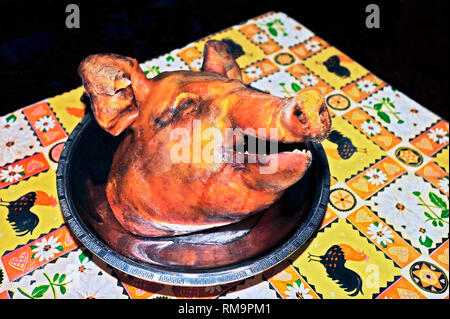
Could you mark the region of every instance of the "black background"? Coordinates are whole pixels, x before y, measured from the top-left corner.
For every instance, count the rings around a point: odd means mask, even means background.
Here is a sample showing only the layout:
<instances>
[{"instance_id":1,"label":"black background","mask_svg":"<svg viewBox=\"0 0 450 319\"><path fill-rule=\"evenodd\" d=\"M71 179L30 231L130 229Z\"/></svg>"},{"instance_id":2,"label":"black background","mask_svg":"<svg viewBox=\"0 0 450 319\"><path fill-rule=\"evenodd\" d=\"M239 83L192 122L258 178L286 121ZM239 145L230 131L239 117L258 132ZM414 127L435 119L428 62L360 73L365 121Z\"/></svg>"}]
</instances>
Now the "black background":
<instances>
[{"instance_id":1,"label":"black background","mask_svg":"<svg viewBox=\"0 0 450 319\"><path fill-rule=\"evenodd\" d=\"M282 11L301 23L390 84L426 107L448 120L448 1L444 0L336 1L317 0L313 1L289 0L264 1L236 0L220 1L216 0L158 1L56 1L0 1L0 116L39 100L65 92L81 85L77 70L80 61L90 53L111 52L134 57L142 62L180 47L205 36L269 11ZM66 16L65 9L70 2L80 6L81 29L68 29L65 25ZM365 25L366 14L365 9L370 2L380 6L381 29L368 29Z\"/></svg>"}]
</instances>

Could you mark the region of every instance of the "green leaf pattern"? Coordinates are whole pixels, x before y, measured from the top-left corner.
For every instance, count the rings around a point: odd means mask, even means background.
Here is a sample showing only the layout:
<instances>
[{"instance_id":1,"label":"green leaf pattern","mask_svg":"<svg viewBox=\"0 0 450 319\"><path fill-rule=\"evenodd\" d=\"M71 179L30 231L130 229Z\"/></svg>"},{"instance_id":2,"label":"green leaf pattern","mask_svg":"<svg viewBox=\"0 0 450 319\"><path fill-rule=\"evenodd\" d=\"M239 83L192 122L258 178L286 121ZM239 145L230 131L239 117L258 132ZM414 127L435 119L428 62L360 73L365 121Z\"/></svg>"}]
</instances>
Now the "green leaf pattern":
<instances>
[{"instance_id":1,"label":"green leaf pattern","mask_svg":"<svg viewBox=\"0 0 450 319\"><path fill-rule=\"evenodd\" d=\"M52 279L44 272L43 275L48 280L48 284L39 285L32 290L31 294L27 293L23 288L19 287L17 289L21 294L30 299L39 299L43 297L51 287L52 294L54 299L57 299L58 295L55 288L57 287L63 296L67 291L66 285L73 281L65 281L66 277L66 274L55 273Z\"/></svg>"},{"instance_id":2,"label":"green leaf pattern","mask_svg":"<svg viewBox=\"0 0 450 319\"><path fill-rule=\"evenodd\" d=\"M377 102L371 107L372 106L363 105L363 107L375 110L377 115L380 119L382 121L388 124L389 124L394 121L398 124L402 124L406 122L399 116L400 112L396 111L396 106L393 100L388 97L382 97L381 99L377 99L378 104Z\"/></svg>"},{"instance_id":3,"label":"green leaf pattern","mask_svg":"<svg viewBox=\"0 0 450 319\"><path fill-rule=\"evenodd\" d=\"M280 36L288 36L288 34L285 29L283 21L279 19L273 19L275 20L266 23L265 26L266 26L268 31L271 35L275 37Z\"/></svg>"}]
</instances>

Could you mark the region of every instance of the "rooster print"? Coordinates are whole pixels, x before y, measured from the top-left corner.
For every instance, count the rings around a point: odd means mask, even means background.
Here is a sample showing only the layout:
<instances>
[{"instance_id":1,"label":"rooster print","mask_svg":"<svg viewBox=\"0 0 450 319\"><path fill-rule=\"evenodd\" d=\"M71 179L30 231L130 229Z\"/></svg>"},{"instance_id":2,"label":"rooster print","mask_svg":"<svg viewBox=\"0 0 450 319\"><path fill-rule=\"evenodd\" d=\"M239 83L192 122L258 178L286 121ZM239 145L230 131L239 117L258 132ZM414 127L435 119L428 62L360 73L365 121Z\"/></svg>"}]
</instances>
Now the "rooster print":
<instances>
[{"instance_id":1,"label":"rooster print","mask_svg":"<svg viewBox=\"0 0 450 319\"><path fill-rule=\"evenodd\" d=\"M352 297L357 296L360 292L363 296L363 282L361 276L354 271L345 266L346 261L350 260L355 261L363 261L367 262L368 257L365 253L346 244L337 244L329 248L324 255L321 256L309 254L308 258L308 262L315 261L319 262L324 266L329 278L330 278L334 281Z\"/></svg>"},{"instance_id":2,"label":"rooster print","mask_svg":"<svg viewBox=\"0 0 450 319\"><path fill-rule=\"evenodd\" d=\"M236 42L231 39L227 38L225 38L221 40L226 43L228 45L229 51L235 60L241 56L246 54L245 53L241 45L237 44Z\"/></svg>"},{"instance_id":3,"label":"rooster print","mask_svg":"<svg viewBox=\"0 0 450 319\"><path fill-rule=\"evenodd\" d=\"M337 130L333 130L328 134L327 140L337 145L337 149L326 149L327 154L336 159L346 160L350 158L357 152L367 153L367 149L363 148L359 148L354 145L351 139L345 136Z\"/></svg>"},{"instance_id":4,"label":"rooster print","mask_svg":"<svg viewBox=\"0 0 450 319\"><path fill-rule=\"evenodd\" d=\"M49 206L54 206L56 202L55 198L42 191L34 191L26 194L14 201L4 201L0 198L0 206L6 207L8 209L8 213L6 220L10 223L12 228L16 233L17 236L23 236L29 233L31 234L38 224L39 222L39 217L34 213L29 210L36 205Z\"/></svg>"},{"instance_id":5,"label":"rooster print","mask_svg":"<svg viewBox=\"0 0 450 319\"><path fill-rule=\"evenodd\" d=\"M347 62L349 59L345 57L337 55L334 55L330 57L324 62L323 61L323 65L327 68L328 72L334 73L336 75L342 78L346 78L350 77L351 73L349 69L341 65L341 62ZM354 62L352 61L350 60L350 62Z\"/></svg>"}]
</instances>

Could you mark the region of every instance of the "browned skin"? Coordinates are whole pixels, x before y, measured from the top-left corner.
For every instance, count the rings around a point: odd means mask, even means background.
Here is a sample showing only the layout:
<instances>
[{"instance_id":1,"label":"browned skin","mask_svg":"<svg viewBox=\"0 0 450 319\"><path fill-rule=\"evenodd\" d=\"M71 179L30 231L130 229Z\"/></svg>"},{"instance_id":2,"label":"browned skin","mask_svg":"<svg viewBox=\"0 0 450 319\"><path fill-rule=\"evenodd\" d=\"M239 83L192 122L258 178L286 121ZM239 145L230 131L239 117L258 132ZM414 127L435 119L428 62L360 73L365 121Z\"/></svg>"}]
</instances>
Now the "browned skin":
<instances>
[{"instance_id":1,"label":"browned skin","mask_svg":"<svg viewBox=\"0 0 450 319\"><path fill-rule=\"evenodd\" d=\"M280 197L285 189L303 177L311 161L310 154L287 152L258 157L266 163L247 163L254 155L245 155L245 163L228 162L210 163L201 158L198 162L193 154L194 120L201 120L201 133L210 128L219 128L223 134L226 128L252 129L265 128L268 133L262 138L269 138L270 128L278 128L278 141L288 142L322 141L331 128L331 119L320 91L313 88L302 90L294 98L281 98L254 91L244 86L240 79L237 64L226 50L226 44L218 41L208 41L205 50L203 72L181 71L163 73L152 79L147 79L135 59L108 54L90 56L83 61L79 70L86 90L90 96L96 118L100 126L113 135L118 135L128 127L125 137L115 154L106 189L108 201L116 218L123 227L134 234L144 236L164 236L186 233L232 223L270 206ZM171 139L171 132L177 128L185 128L191 132L190 140L191 152L189 163L174 163L169 155L180 139ZM275 160L278 168L274 174L260 174L260 166L271 166ZM225 154L236 156L226 136L222 146ZM202 149L213 139L202 136Z\"/></svg>"}]
</instances>

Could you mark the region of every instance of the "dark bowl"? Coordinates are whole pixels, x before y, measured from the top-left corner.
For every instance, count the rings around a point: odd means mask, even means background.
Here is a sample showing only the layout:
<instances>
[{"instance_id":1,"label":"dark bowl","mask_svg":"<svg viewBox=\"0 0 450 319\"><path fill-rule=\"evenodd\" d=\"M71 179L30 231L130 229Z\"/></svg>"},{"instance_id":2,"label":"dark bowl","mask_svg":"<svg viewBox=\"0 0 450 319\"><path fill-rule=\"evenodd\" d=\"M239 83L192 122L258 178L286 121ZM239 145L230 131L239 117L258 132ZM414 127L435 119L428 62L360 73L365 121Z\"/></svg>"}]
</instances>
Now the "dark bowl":
<instances>
[{"instance_id":1,"label":"dark bowl","mask_svg":"<svg viewBox=\"0 0 450 319\"><path fill-rule=\"evenodd\" d=\"M95 213L86 201L86 181L99 185L106 182L114 152L121 141L121 137L113 137L100 128L91 114L87 114L68 137L61 155L57 171L57 191L62 212L68 226L76 238L93 253L113 267L132 276L159 283L183 286L202 286L224 284L253 276L274 266L291 255L308 240L318 228L325 214L329 196L330 184L330 176L328 162L322 146L316 143L307 143L307 148L311 151L313 158L312 164L303 178L285 191L284 195L279 200L283 208L289 216L295 216L295 227L282 239L256 255L248 256L243 255L241 261L224 266L200 269L178 266L174 267L147 263L125 255L104 241L86 217Z\"/></svg>"}]
</instances>

